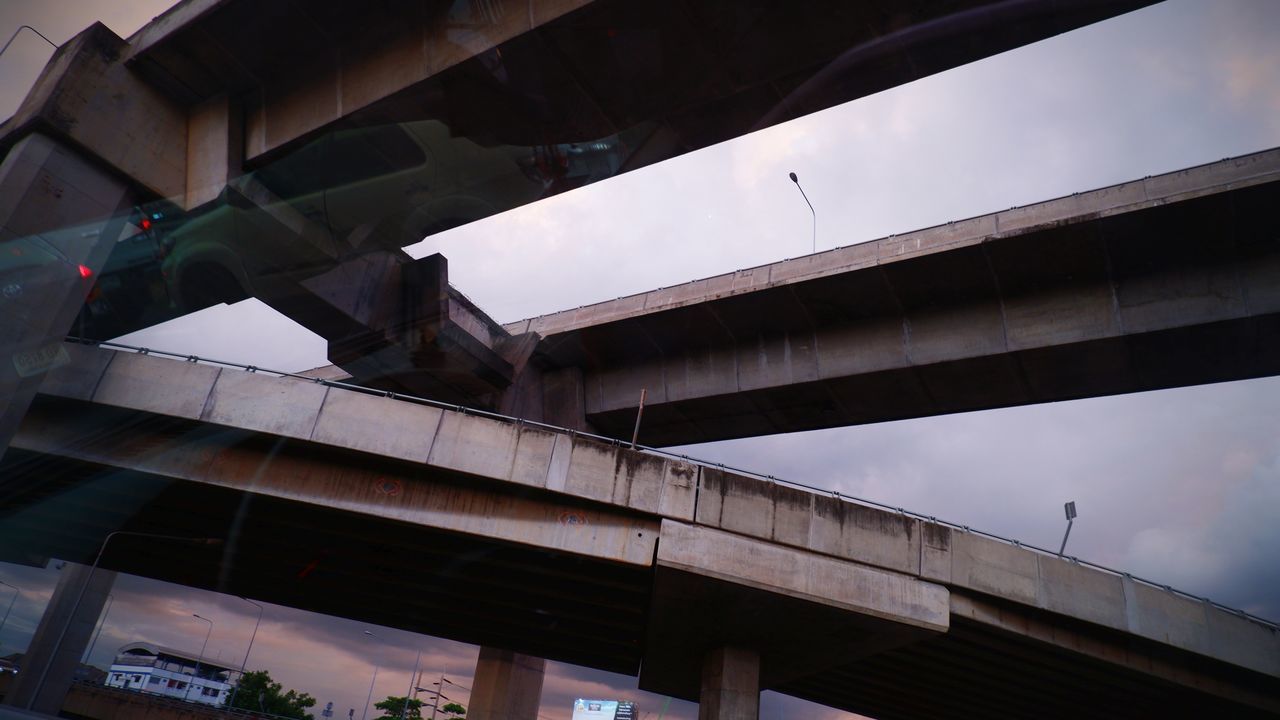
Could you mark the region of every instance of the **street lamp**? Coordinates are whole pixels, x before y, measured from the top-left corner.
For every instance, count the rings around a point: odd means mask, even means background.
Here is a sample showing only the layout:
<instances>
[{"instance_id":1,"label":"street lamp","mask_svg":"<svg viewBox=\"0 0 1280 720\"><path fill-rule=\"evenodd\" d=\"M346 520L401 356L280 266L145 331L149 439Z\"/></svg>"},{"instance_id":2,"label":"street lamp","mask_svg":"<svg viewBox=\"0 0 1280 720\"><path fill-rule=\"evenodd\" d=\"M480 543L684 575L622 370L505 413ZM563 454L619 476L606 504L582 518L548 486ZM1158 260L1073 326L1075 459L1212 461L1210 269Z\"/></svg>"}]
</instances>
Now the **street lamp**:
<instances>
[{"instance_id":1,"label":"street lamp","mask_svg":"<svg viewBox=\"0 0 1280 720\"><path fill-rule=\"evenodd\" d=\"M19 25L18 28L0 50L0 56L7 50L20 32L24 29L29 30L44 40L56 50L58 46L33 27L29 25Z\"/></svg>"},{"instance_id":2,"label":"street lamp","mask_svg":"<svg viewBox=\"0 0 1280 720\"><path fill-rule=\"evenodd\" d=\"M400 720L405 720L408 708L418 681L418 670L421 657L421 650L419 650L416 657L413 671L411 675L409 689L407 692L400 716Z\"/></svg>"},{"instance_id":3,"label":"street lamp","mask_svg":"<svg viewBox=\"0 0 1280 720\"><path fill-rule=\"evenodd\" d=\"M194 680L199 679L199 674L201 666L201 661L206 650L208 641L212 631L213 625L213 621L197 614L192 613L192 617L208 623L209 627L203 644L197 659L193 681L188 683L186 692L184 695L184 701L189 700L189 696L191 689L194 685Z\"/></svg>"},{"instance_id":4,"label":"street lamp","mask_svg":"<svg viewBox=\"0 0 1280 720\"><path fill-rule=\"evenodd\" d=\"M362 720L366 720L368 708L370 703L379 668L379 666L375 661L375 665L366 701L366 703L362 712ZM380 639L375 634L368 630L364 630L362 634L375 639Z\"/></svg>"},{"instance_id":5,"label":"street lamp","mask_svg":"<svg viewBox=\"0 0 1280 720\"><path fill-rule=\"evenodd\" d=\"M49 669L57 655L68 629L76 616L84 595L109 542L116 536L123 535L169 540L201 545L221 545L224 541L219 538L195 538L187 536L177 536L129 531L113 531L105 537L85 579L81 586L74 603L52 647L48 660L43 665L40 675L26 704L26 709L30 710L41 693Z\"/></svg>"},{"instance_id":6,"label":"street lamp","mask_svg":"<svg viewBox=\"0 0 1280 720\"><path fill-rule=\"evenodd\" d=\"M233 689L228 705L234 707L234 703L238 690L239 685L243 680L244 675L247 665L247 660L251 651L263 614L264 608L259 604L240 595L240 599L253 605L259 608L259 612L240 671L239 679Z\"/></svg>"},{"instance_id":7,"label":"street lamp","mask_svg":"<svg viewBox=\"0 0 1280 720\"><path fill-rule=\"evenodd\" d=\"M113 603L113 595L108 594L107 601L107 605L103 613L93 640L90 645L82 661L83 664L88 664L95 646L105 626L105 621Z\"/></svg>"},{"instance_id":8,"label":"street lamp","mask_svg":"<svg viewBox=\"0 0 1280 720\"><path fill-rule=\"evenodd\" d=\"M5 582L0 581L0 584L14 589L14 593L4 615L3 619L0 619L0 633L2 633L5 624L15 602L21 591L17 587Z\"/></svg>"},{"instance_id":9,"label":"street lamp","mask_svg":"<svg viewBox=\"0 0 1280 720\"><path fill-rule=\"evenodd\" d=\"M1077 517L1075 502L1071 501L1064 504L1064 510L1068 523L1059 553L1061 558L1065 550L1065 546L1067 542L1074 518Z\"/></svg>"},{"instance_id":10,"label":"street lamp","mask_svg":"<svg viewBox=\"0 0 1280 720\"><path fill-rule=\"evenodd\" d=\"M812 233L813 237L813 252L816 252L816 211L812 205L799 182L797 174L794 172L790 172L789 175L790 179L794 182L809 206L813 217L813 229Z\"/></svg>"}]
</instances>

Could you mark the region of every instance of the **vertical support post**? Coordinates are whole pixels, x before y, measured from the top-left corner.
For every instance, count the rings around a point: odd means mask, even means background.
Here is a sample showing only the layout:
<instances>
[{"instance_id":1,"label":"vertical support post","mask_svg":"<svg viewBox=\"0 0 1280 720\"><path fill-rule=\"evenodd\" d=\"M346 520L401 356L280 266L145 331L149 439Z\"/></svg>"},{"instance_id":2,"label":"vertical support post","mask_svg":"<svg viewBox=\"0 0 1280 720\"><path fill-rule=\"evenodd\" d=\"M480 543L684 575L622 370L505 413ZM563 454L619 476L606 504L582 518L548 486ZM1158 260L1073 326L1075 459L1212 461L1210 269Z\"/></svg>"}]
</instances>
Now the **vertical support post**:
<instances>
[{"instance_id":1,"label":"vertical support post","mask_svg":"<svg viewBox=\"0 0 1280 720\"><path fill-rule=\"evenodd\" d=\"M0 456L7 447L48 368L57 363L62 342L92 285L77 265L95 275L101 271L125 223L130 194L124 182L107 173L71 149L44 135L32 134L16 142L0 164L0 240L6 252L30 261L22 274L23 282L5 281L14 285L8 292L19 296L7 304L5 313L0 314L0 355L7 360L0 364Z\"/></svg>"},{"instance_id":2,"label":"vertical support post","mask_svg":"<svg viewBox=\"0 0 1280 720\"><path fill-rule=\"evenodd\" d=\"M482 646L477 663L467 715L468 720L537 720L546 663L545 659L524 655L510 651Z\"/></svg>"},{"instance_id":3,"label":"vertical support post","mask_svg":"<svg viewBox=\"0 0 1280 720\"><path fill-rule=\"evenodd\" d=\"M86 648L116 577L116 572L99 569L93 571L86 565L67 563L31 641L23 661L23 671L15 677L3 703L51 715L57 715L71 686L79 660ZM84 591L77 608L76 601L83 587Z\"/></svg>"},{"instance_id":4,"label":"vertical support post","mask_svg":"<svg viewBox=\"0 0 1280 720\"><path fill-rule=\"evenodd\" d=\"M703 660L702 679L699 707L699 720L759 720L759 690L760 656L757 651L738 647L721 647L709 651Z\"/></svg>"},{"instance_id":5,"label":"vertical support post","mask_svg":"<svg viewBox=\"0 0 1280 720\"><path fill-rule=\"evenodd\" d=\"M642 388L640 396L636 419L630 448L635 449L637 445L644 407L647 391L647 389Z\"/></svg>"}]
</instances>

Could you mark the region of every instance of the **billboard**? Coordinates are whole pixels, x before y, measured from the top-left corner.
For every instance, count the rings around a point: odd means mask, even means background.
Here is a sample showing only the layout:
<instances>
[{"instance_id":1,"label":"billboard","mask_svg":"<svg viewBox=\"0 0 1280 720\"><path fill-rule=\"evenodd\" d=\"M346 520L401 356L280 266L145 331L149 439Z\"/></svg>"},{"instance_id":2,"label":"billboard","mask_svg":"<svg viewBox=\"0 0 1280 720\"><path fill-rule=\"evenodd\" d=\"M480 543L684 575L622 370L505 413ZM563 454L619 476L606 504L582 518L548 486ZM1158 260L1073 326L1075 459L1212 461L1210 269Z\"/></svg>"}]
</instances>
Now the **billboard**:
<instances>
[{"instance_id":1,"label":"billboard","mask_svg":"<svg viewBox=\"0 0 1280 720\"><path fill-rule=\"evenodd\" d=\"M574 705L572 720L637 720L638 712L633 701L624 701L588 699L576 699Z\"/></svg>"}]
</instances>

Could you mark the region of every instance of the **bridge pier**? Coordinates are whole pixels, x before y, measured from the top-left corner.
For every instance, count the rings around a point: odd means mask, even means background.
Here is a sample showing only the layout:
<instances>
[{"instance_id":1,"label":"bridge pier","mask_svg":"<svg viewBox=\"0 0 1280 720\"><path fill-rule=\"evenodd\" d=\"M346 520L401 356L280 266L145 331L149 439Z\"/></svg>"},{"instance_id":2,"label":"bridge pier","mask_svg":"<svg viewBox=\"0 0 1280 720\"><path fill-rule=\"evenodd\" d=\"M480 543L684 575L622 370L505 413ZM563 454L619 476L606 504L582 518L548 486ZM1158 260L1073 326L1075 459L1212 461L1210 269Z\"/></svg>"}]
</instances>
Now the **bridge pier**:
<instances>
[{"instance_id":1,"label":"bridge pier","mask_svg":"<svg viewBox=\"0 0 1280 720\"><path fill-rule=\"evenodd\" d=\"M759 712L760 676L760 652L743 647L723 646L711 650L704 657L702 668L701 688L699 700L699 720L757 720Z\"/></svg>"},{"instance_id":2,"label":"bridge pier","mask_svg":"<svg viewBox=\"0 0 1280 720\"><path fill-rule=\"evenodd\" d=\"M489 647L482 647L477 662L467 715L470 720L537 720L546 663L545 659Z\"/></svg>"},{"instance_id":3,"label":"bridge pier","mask_svg":"<svg viewBox=\"0 0 1280 720\"><path fill-rule=\"evenodd\" d=\"M58 714L71 687L77 668L105 604L116 577L116 572L101 569L91 570L90 566L73 563L67 563L22 661L22 672L15 676L9 691L2 700L5 704L52 715Z\"/></svg>"},{"instance_id":4,"label":"bridge pier","mask_svg":"<svg viewBox=\"0 0 1280 720\"><path fill-rule=\"evenodd\" d=\"M8 445L49 367L67 361L60 346L122 229L130 194L125 183L84 159L80 153L44 135L33 133L16 142L0 164L0 240L5 246L7 273L0 277L5 296L5 312L0 314L0 351L5 355L0 365L0 456ZM89 269L94 274L86 278L78 266Z\"/></svg>"}]
</instances>

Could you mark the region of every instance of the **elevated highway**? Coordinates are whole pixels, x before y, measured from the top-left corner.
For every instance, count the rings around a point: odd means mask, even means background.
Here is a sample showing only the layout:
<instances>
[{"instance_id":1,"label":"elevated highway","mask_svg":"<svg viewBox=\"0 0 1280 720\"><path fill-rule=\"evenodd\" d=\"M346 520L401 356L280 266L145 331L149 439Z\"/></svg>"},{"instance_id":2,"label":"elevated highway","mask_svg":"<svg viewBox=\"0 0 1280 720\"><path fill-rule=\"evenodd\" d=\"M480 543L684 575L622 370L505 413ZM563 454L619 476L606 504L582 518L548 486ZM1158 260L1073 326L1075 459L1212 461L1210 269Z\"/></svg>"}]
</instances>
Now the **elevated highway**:
<instances>
[{"instance_id":1,"label":"elevated highway","mask_svg":"<svg viewBox=\"0 0 1280 720\"><path fill-rule=\"evenodd\" d=\"M6 478L0 525L13 553L89 561L110 529L231 535L220 554L121 541L104 555L103 567L274 602L640 676L641 688L728 707L743 694L715 684L721 676L878 717L1156 717L1196 712L1210 716L1260 717L1280 715L1280 631L1274 626L1148 583L940 523L575 433L295 378L73 345L71 364L50 374L0 467Z\"/></svg>"},{"instance_id":2,"label":"elevated highway","mask_svg":"<svg viewBox=\"0 0 1280 720\"><path fill-rule=\"evenodd\" d=\"M540 338L533 360L550 376L577 382L574 412L605 435L629 438L642 388L648 391L641 440L653 445L673 445L1259 377L1280 373L1280 222L1280 148L1200 166L508 324L511 333L536 333Z\"/></svg>"},{"instance_id":3,"label":"elevated highway","mask_svg":"<svg viewBox=\"0 0 1280 720\"><path fill-rule=\"evenodd\" d=\"M408 392L496 408L510 404L498 394L525 392L517 377L528 352L519 340L492 346L458 328L470 318L406 315L401 296L430 305L438 298L418 283L401 248L430 234L1145 6L1151 0L987 0L743 5L732 1L642 4L611 0L356 4L332 0L276 3L269 11L249 0L184 0L125 40L98 23L61 46L14 117L0 126L0 198L0 236L11 238L49 237L71 264L92 271L104 296L81 311L84 333L102 340L216 303L253 295L330 341L330 359L364 382L383 382ZM70 282L39 290L38 306L49 309L21 336L32 354L61 339L90 289ZM135 205L156 213L174 246L111 251ZM0 442L9 435L39 382L0 375ZM146 258L165 254L165 267Z\"/></svg>"}]
</instances>

